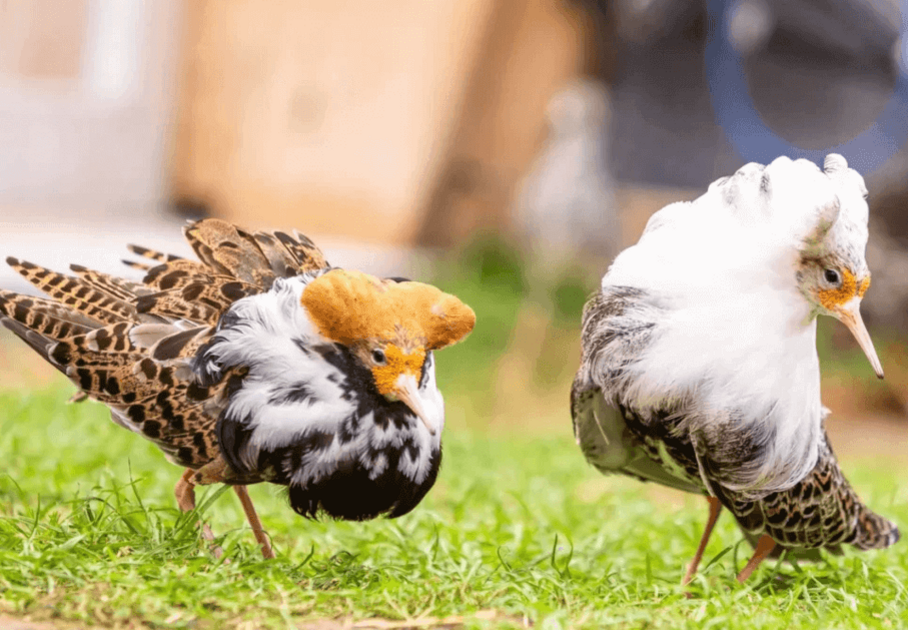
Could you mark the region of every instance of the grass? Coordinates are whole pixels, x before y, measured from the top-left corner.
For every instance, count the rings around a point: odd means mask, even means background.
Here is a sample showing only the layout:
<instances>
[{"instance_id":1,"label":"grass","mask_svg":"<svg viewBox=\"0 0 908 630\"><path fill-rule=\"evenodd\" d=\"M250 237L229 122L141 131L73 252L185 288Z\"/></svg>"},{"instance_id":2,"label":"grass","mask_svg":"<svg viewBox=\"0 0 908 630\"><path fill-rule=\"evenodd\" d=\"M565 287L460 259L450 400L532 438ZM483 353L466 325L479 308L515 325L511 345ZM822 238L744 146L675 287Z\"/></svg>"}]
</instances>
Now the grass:
<instances>
[{"instance_id":1,"label":"grass","mask_svg":"<svg viewBox=\"0 0 908 630\"><path fill-rule=\"evenodd\" d=\"M414 512L400 519L357 523L307 521L293 514L278 488L258 485L250 490L279 556L275 561L262 561L233 493L206 488L199 493L202 516L212 527L231 562L214 560L198 537L197 516L178 513L171 490L179 474L150 443L113 425L100 404L63 405L73 389L56 378L50 387L0 392L0 628L4 615L50 621L72 627L185 628L332 628L354 623L383 624L418 619L441 628L441 618L458 617L466 627L613 628L893 628L908 624L908 547L903 543L883 552L850 552L815 565L765 564L746 586L733 581L750 552L727 514L721 519L707 551L703 572L688 591L678 585L684 566L694 552L707 513L702 499L621 478L604 478L586 465L571 437L566 395L577 363L580 309L598 280L582 270L551 271L545 284L528 282L519 257L492 243L479 243L438 272L438 285L464 298L479 314L471 339L438 355L439 380L448 402L444 465L437 485ZM908 524L908 481L903 463L865 456L846 460L846 472L873 508L903 524ZM844 359L830 370L847 384L870 371L857 353L837 347L830 331L821 335L825 371L830 356ZM22 365L18 358L6 359L0 343L0 367Z\"/></svg>"},{"instance_id":2,"label":"grass","mask_svg":"<svg viewBox=\"0 0 908 630\"><path fill-rule=\"evenodd\" d=\"M415 512L401 519L356 523L306 521L292 514L278 490L262 486L251 490L279 554L277 561L262 562L233 495L207 489L201 493L204 517L221 536L230 564L214 560L198 538L194 517L178 514L170 491L179 471L165 462L153 446L113 425L99 404L60 405L67 393L62 387L28 395L0 394L4 414L0 448L5 473L0 478L0 611L16 616L61 619L102 626L189 628L285 628L316 619L410 619L497 611L497 619L467 621L468 627L520 627L526 618L541 628L584 627L862 628L900 626L908 608L908 552L903 544L883 552L853 553L812 566L767 565L744 587L732 580L749 553L727 515L720 523L707 552L707 566L688 598L678 583L685 562L694 551L706 512L700 500L620 478L604 478L588 468L568 435L568 427L548 437L492 436L462 428L447 432L444 468L437 486ZM872 506L903 523L908 523L905 480L870 461L848 469Z\"/></svg>"}]
</instances>

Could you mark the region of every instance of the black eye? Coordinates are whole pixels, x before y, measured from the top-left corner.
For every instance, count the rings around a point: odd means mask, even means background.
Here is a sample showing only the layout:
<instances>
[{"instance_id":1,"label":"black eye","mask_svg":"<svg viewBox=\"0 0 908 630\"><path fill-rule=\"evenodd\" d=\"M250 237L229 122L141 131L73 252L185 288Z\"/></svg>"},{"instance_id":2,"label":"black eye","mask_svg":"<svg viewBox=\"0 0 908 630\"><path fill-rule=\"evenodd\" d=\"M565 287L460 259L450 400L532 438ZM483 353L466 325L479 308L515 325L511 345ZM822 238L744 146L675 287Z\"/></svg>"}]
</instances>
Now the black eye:
<instances>
[{"instance_id":1,"label":"black eye","mask_svg":"<svg viewBox=\"0 0 908 630\"><path fill-rule=\"evenodd\" d=\"M836 285L840 283L841 280L840 275L836 270L830 269L826 269L824 272L824 278L828 283Z\"/></svg>"},{"instance_id":2,"label":"black eye","mask_svg":"<svg viewBox=\"0 0 908 630\"><path fill-rule=\"evenodd\" d=\"M381 365L385 364L386 360L386 356L382 350L377 349L372 352L372 357L374 362Z\"/></svg>"}]
</instances>

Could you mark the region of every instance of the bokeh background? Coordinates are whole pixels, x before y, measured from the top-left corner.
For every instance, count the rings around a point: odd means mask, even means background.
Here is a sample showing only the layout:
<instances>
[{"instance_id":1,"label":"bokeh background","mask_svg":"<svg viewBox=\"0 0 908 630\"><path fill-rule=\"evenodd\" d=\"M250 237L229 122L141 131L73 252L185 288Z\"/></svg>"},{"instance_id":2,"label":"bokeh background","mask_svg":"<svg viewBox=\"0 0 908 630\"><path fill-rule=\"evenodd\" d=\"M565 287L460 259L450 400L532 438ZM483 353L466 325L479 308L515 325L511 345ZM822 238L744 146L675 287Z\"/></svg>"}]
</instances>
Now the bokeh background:
<instances>
[{"instance_id":1,"label":"bokeh background","mask_svg":"<svg viewBox=\"0 0 908 630\"><path fill-rule=\"evenodd\" d=\"M473 337L439 357L440 381L448 399L450 430L569 432L568 391L578 361L581 308L616 252L635 241L650 215L670 201L694 199L715 179L752 160L764 161L762 138L777 137L797 150L825 150L861 136L862 144L845 146L846 157L864 173L871 192L870 263L874 280L863 309L888 376L878 383L847 331L832 321L820 327L824 401L831 409L833 442L844 456L899 457L908 437L908 363L904 341L908 332L908 176L906 94L905 19L896 0L535 0L309 0L305 2L228 0L0 0L0 251L62 270L71 262L128 274L119 264L127 241L188 255L178 229L188 219L216 216L256 228L297 228L321 244L334 265L433 281L472 304L479 316ZM63 378L6 335L0 338L0 389L62 387ZM762 127L742 136L735 118L720 118L718 97L734 93L749 105ZM735 59L747 89L734 92L707 61ZM4 267L0 287L27 290L25 283Z\"/></svg>"}]
</instances>

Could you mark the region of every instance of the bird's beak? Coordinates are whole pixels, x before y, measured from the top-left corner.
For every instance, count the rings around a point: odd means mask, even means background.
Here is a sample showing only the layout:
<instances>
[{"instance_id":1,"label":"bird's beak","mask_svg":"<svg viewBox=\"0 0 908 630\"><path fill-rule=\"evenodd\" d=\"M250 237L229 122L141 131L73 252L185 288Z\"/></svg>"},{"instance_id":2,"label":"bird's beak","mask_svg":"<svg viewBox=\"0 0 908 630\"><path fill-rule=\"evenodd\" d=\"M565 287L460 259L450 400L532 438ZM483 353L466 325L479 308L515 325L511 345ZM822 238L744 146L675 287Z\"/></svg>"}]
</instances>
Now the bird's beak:
<instances>
[{"instance_id":1,"label":"bird's beak","mask_svg":"<svg viewBox=\"0 0 908 630\"><path fill-rule=\"evenodd\" d=\"M423 403L415 376L408 374L402 374L397 381L394 395L401 401L406 404L423 423L432 436L436 434L436 425L430 417L428 411Z\"/></svg>"},{"instance_id":2,"label":"bird's beak","mask_svg":"<svg viewBox=\"0 0 908 630\"><path fill-rule=\"evenodd\" d=\"M835 311L836 316L850 331L867 357L872 367L878 378L882 379L884 375L881 364L874 347L870 336L864 324L859 310L860 304L860 298L855 298Z\"/></svg>"}]
</instances>

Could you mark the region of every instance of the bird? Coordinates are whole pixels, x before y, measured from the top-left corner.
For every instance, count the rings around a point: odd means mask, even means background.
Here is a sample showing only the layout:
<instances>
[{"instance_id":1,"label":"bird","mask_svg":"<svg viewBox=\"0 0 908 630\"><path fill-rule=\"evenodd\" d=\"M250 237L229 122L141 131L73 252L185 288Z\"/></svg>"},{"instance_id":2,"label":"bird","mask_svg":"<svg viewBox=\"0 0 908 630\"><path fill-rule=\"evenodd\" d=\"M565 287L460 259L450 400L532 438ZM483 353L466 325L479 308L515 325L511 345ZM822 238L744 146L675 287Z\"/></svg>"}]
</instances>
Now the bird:
<instances>
[{"instance_id":1,"label":"bird","mask_svg":"<svg viewBox=\"0 0 908 630\"><path fill-rule=\"evenodd\" d=\"M860 303L871 282L865 257L869 215L865 182L841 155L829 154L821 168L808 160L779 157L767 165L751 163L712 183L698 199L668 205L651 216L639 241L616 256L583 311L580 364L570 392L574 436L587 462L604 474L621 474L707 497L709 516L698 547L681 582L692 581L721 510L730 511L755 551L736 579L743 583L766 557L788 553L817 560L820 548L837 554L845 543L862 550L887 548L900 538L896 525L871 511L852 489L839 466L824 427L830 411L821 404L819 360L816 349L816 322L819 315L835 317L851 331L877 376L883 378L882 367L860 313Z\"/></svg>"},{"instance_id":2,"label":"bird","mask_svg":"<svg viewBox=\"0 0 908 630\"><path fill-rule=\"evenodd\" d=\"M92 399L108 406L113 422L154 442L169 461L185 469L174 489L178 507L185 512L195 509L195 486L219 483L233 486L265 559L275 554L245 486L263 482L287 486L290 507L301 516L355 520L402 516L416 507L436 481L441 461L441 436L444 425L444 400L436 384L434 352L464 339L475 325L475 313L465 303L433 286L400 278L380 278L358 271L332 267L312 241L299 233L251 231L219 219L204 219L185 226L184 234L199 260L186 259L134 245L129 249L145 261L123 261L144 275L137 282L72 264L70 276L11 257L6 262L48 298L0 291L0 322L79 387L74 400ZM202 536L220 556L209 526L203 523Z\"/></svg>"},{"instance_id":3,"label":"bird","mask_svg":"<svg viewBox=\"0 0 908 630\"><path fill-rule=\"evenodd\" d=\"M608 92L598 81L584 79L573 82L554 95L547 106L548 135L538 157L524 179L515 203L515 218L524 239L548 266L555 266L558 258L578 256L578 250L611 258L617 253L617 238L620 231L607 152L607 144L602 140L609 135L611 104Z\"/></svg>"}]
</instances>

